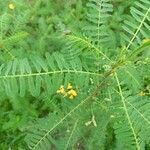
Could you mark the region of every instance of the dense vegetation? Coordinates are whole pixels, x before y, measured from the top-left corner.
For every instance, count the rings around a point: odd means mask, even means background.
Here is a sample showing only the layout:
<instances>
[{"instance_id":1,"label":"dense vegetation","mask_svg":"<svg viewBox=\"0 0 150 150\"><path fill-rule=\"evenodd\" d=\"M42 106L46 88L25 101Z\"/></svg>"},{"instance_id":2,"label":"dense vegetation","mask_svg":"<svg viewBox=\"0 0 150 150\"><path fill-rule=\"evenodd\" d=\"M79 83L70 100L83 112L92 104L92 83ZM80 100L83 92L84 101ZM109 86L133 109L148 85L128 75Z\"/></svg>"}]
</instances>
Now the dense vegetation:
<instances>
[{"instance_id":1,"label":"dense vegetation","mask_svg":"<svg viewBox=\"0 0 150 150\"><path fill-rule=\"evenodd\" d=\"M136 150L150 150L150 49L150 0L11 0L0 0L0 150L23 150L27 149L38 150Z\"/></svg>"}]
</instances>

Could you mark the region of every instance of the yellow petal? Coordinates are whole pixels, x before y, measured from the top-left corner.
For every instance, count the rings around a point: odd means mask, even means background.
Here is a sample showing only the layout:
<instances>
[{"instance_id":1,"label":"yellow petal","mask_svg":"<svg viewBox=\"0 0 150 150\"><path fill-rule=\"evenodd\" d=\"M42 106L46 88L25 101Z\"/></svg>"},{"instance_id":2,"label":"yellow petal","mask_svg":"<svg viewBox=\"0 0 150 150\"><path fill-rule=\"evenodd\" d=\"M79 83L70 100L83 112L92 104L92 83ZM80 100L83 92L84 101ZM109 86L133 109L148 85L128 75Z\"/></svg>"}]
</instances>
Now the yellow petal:
<instances>
[{"instance_id":1,"label":"yellow petal","mask_svg":"<svg viewBox=\"0 0 150 150\"><path fill-rule=\"evenodd\" d=\"M146 94L142 91L138 94L141 96L145 96Z\"/></svg>"},{"instance_id":2,"label":"yellow petal","mask_svg":"<svg viewBox=\"0 0 150 150\"><path fill-rule=\"evenodd\" d=\"M65 93L65 91L63 87L61 90L60 88L60 93L63 94Z\"/></svg>"},{"instance_id":3,"label":"yellow petal","mask_svg":"<svg viewBox=\"0 0 150 150\"><path fill-rule=\"evenodd\" d=\"M12 3L11 3L8 5L9 9L14 10L15 9L15 5Z\"/></svg>"},{"instance_id":4,"label":"yellow petal","mask_svg":"<svg viewBox=\"0 0 150 150\"><path fill-rule=\"evenodd\" d=\"M77 94L75 90L71 90L71 94L74 96L77 96Z\"/></svg>"},{"instance_id":5,"label":"yellow petal","mask_svg":"<svg viewBox=\"0 0 150 150\"><path fill-rule=\"evenodd\" d=\"M69 83L67 87L67 90L71 90L73 88L70 83Z\"/></svg>"},{"instance_id":6,"label":"yellow petal","mask_svg":"<svg viewBox=\"0 0 150 150\"><path fill-rule=\"evenodd\" d=\"M72 94L71 96L70 94L69 99L73 99L74 98Z\"/></svg>"},{"instance_id":7,"label":"yellow petal","mask_svg":"<svg viewBox=\"0 0 150 150\"><path fill-rule=\"evenodd\" d=\"M61 84L60 89L64 88L63 84L62 86Z\"/></svg>"},{"instance_id":8,"label":"yellow petal","mask_svg":"<svg viewBox=\"0 0 150 150\"><path fill-rule=\"evenodd\" d=\"M67 93L70 95L77 96L77 95L76 91L72 89L73 90L68 91Z\"/></svg>"},{"instance_id":9,"label":"yellow petal","mask_svg":"<svg viewBox=\"0 0 150 150\"><path fill-rule=\"evenodd\" d=\"M57 89L57 93L64 94L65 94L65 91L63 86L62 85L58 91Z\"/></svg>"},{"instance_id":10,"label":"yellow petal","mask_svg":"<svg viewBox=\"0 0 150 150\"><path fill-rule=\"evenodd\" d=\"M72 92L71 93L72 90L71 90L67 92L70 96Z\"/></svg>"},{"instance_id":11,"label":"yellow petal","mask_svg":"<svg viewBox=\"0 0 150 150\"><path fill-rule=\"evenodd\" d=\"M60 89L59 91L58 89L56 93L60 93Z\"/></svg>"}]
</instances>

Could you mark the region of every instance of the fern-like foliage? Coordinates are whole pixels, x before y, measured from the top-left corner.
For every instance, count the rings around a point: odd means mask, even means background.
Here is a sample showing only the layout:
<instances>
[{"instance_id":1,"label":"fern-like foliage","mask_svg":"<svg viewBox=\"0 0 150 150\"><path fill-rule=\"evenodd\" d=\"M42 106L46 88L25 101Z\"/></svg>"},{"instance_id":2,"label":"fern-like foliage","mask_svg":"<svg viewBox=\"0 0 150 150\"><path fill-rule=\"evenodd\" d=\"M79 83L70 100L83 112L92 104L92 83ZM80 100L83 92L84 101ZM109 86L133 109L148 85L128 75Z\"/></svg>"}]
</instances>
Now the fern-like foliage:
<instances>
[{"instance_id":1,"label":"fern-like foliage","mask_svg":"<svg viewBox=\"0 0 150 150\"><path fill-rule=\"evenodd\" d=\"M102 51L96 46L92 43L91 43L90 39L82 37L81 37L74 35L68 35L65 37L66 43L65 47L66 45L67 51L66 49L62 51L63 53L66 57L66 59L71 60L72 60L76 57L80 56L83 57L80 55L88 52L92 53L90 55L94 54L96 59L101 58L102 58L109 62L112 62L110 58Z\"/></svg>"},{"instance_id":2,"label":"fern-like foliage","mask_svg":"<svg viewBox=\"0 0 150 150\"><path fill-rule=\"evenodd\" d=\"M122 36L125 40L126 42L126 46L125 51L126 51L133 48L135 49L139 45L141 45L142 41L143 40L149 38L150 32L150 28L149 24L150 20L150 6L149 8L150 2L147 0L140 0L135 2L135 6L133 7L131 7L131 11L132 17L128 17L130 18L124 22L123 29L127 32L124 34L122 34Z\"/></svg>"},{"instance_id":3,"label":"fern-like foliage","mask_svg":"<svg viewBox=\"0 0 150 150\"><path fill-rule=\"evenodd\" d=\"M67 53L66 57L72 59L76 56L79 56L84 51L94 51L94 52L108 60L110 59L106 55L102 49L103 46L103 49L112 47L113 46L108 44L110 43L112 36L112 32L108 27L108 21L112 11L113 11L113 7L109 0L92 0L87 3L88 12L87 13L87 18L85 26L82 30L82 35L69 35L65 36L66 40L65 49L64 47L63 53Z\"/></svg>"},{"instance_id":4,"label":"fern-like foliage","mask_svg":"<svg viewBox=\"0 0 150 150\"><path fill-rule=\"evenodd\" d=\"M45 57L47 58L45 60L38 56L33 55L32 54L28 60L27 58L21 59L16 59L0 66L0 81L2 86L0 87L6 87L1 89L1 91L5 91L6 92L8 96L13 96L18 93L23 97L26 93L28 90L34 96L38 96L42 90L42 89L46 89L48 93L54 94L60 86L61 85L65 84L66 85L71 81L68 81L74 78L72 82L76 83L80 88L84 85L81 84L86 83L88 85L91 75L92 77L94 82L94 80L102 75L98 72L87 71L83 68L87 68L85 67L81 63L79 59L73 60L75 61L70 62L70 64L67 63L62 55L58 53L53 53L51 56L48 52ZM79 78L75 78L74 75L76 76L76 75L80 77L80 80ZM80 81L82 78L82 83Z\"/></svg>"},{"instance_id":5,"label":"fern-like foliage","mask_svg":"<svg viewBox=\"0 0 150 150\"><path fill-rule=\"evenodd\" d=\"M87 3L88 12L87 15L87 19L89 23L89 25L84 28L86 37L87 36L90 37L90 38L94 44L95 44L99 47L103 45L105 42L105 46L108 45L110 39L110 35L108 31L108 21L113 10L113 7L109 0L92 0Z\"/></svg>"},{"instance_id":6,"label":"fern-like foliage","mask_svg":"<svg viewBox=\"0 0 150 150\"><path fill-rule=\"evenodd\" d=\"M42 147L49 144L53 146L52 141L51 136L54 136L53 130L60 126L60 130L63 122L66 128L66 121L70 119L70 117L77 118L72 126L72 130L69 139L69 143L73 137L73 136L84 143L83 149L89 149L103 147L100 149L107 149L107 146L105 145L107 132L107 128L109 125L113 128L115 136L114 142L111 149L121 150L120 149L130 150L131 149L144 150L146 146L150 143L149 139L150 135L149 136L150 130L149 126L150 120L150 112L148 109L150 104L148 100L148 95L141 93L145 90L144 87L143 76L145 77L144 71L139 73L140 68L147 68L146 64L142 64L140 62L135 65L133 62L129 62L123 59L123 64L120 58L116 61L116 65L104 52L101 51L103 41L105 43L109 39L107 34L102 32L106 29L104 25L107 21L109 14L112 10L112 5L108 4L108 0L105 1L101 0L98 1L92 0L86 5L91 8L88 14L88 19L90 22L90 26L85 28L86 33L88 38L85 38L73 35L66 35L67 50L63 51L63 53L66 53L65 56L70 56L65 58L70 61L80 57L82 61L84 58L84 53L88 51L91 55L91 57L94 52L97 59L102 58L101 55L106 61L105 62L110 68L102 71L103 74L102 83L105 79L107 84L111 86L106 88L101 89L99 86L84 99L80 99L73 107L65 111L65 115L61 119L45 132L43 131L39 137L39 133L32 134L27 136L27 139L32 138L29 143L30 149L48 149L44 147ZM128 21L125 21L125 25L122 27L130 34L128 35L123 34L123 36L127 37L127 43L126 50L131 49L136 50L131 46L136 44L136 38L140 44L142 41L141 34L145 39L149 36L145 33L149 32L148 24L149 18L148 19L149 9L149 2L145 0L141 0L140 2L136 2L134 5L140 7L140 14L138 9L131 7L131 13L136 21L132 23ZM93 115L91 120L86 122L84 119L87 117L89 110L88 108L84 109L84 106L89 105L97 111L102 110L100 114L105 115L105 122L99 114L99 119L96 119L92 109L91 110ZM82 134L79 132L77 135L81 135L78 138L76 137L77 127L78 125L82 130ZM77 148L76 143L80 146L80 142L75 140L72 144L73 148ZM90 132L89 126L93 124L97 129ZM85 137L84 132L85 128L89 131L87 131L86 140L80 137ZM104 124L101 126L98 120L100 119ZM95 103L100 106L100 109L95 106ZM82 121L88 127L83 127ZM100 139L99 141L95 141L92 139L97 139L99 137ZM84 113L80 114L80 110L81 112L86 111L85 116ZM54 143L55 147L60 144ZM97 136L96 133L100 133L98 137ZM75 113L77 116L73 117ZM101 42L101 38L103 39L102 43ZM88 144L85 143L88 141ZM88 66L86 69L88 70ZM106 117L105 113L107 113ZM63 110L63 103L62 108Z\"/></svg>"},{"instance_id":7,"label":"fern-like foliage","mask_svg":"<svg viewBox=\"0 0 150 150\"><path fill-rule=\"evenodd\" d=\"M118 76L116 74L116 79L119 87L119 91L115 91L120 95L120 102L117 100L114 104L116 105L112 106L115 108L114 115L115 116L117 120L114 125L115 133L117 138L116 149L122 149L120 148L131 149L144 149L145 145L149 139L149 126L150 120L149 115L150 111L145 108L149 107L150 104L148 100L148 97L142 98L138 95L133 96L133 95L132 91L124 91L121 87L121 83L119 80ZM144 137L143 135L148 135ZM122 138L120 137L121 135L122 137Z\"/></svg>"},{"instance_id":8,"label":"fern-like foliage","mask_svg":"<svg viewBox=\"0 0 150 150\"><path fill-rule=\"evenodd\" d=\"M8 13L4 13L4 14L0 16L0 25L1 23L0 30L0 62L5 62L7 60L13 59L17 56L19 55L15 48L15 51L13 47L20 43L29 35L25 30L23 27L23 20L26 19L26 16L21 16L18 18L16 18ZM22 44L20 44L19 49L21 49Z\"/></svg>"},{"instance_id":9,"label":"fern-like foliage","mask_svg":"<svg viewBox=\"0 0 150 150\"><path fill-rule=\"evenodd\" d=\"M116 145L116 149L123 149L121 148L128 149L145 149L145 145L149 139L149 129L150 131L149 125L150 121L149 114L150 113L148 109L147 108L150 104L148 99L148 95L143 96L141 92L139 91L144 91L144 84L143 80L144 72L145 71L139 72L140 68L147 68L148 70L148 66L144 64L138 65L136 66L132 64L125 66L124 66L119 69L118 70L115 78L118 85L118 90L116 89L112 90L117 93L112 95L112 101L113 99L112 107L114 115L115 120L114 127L117 140Z\"/></svg>"},{"instance_id":10,"label":"fern-like foliage","mask_svg":"<svg viewBox=\"0 0 150 150\"><path fill-rule=\"evenodd\" d=\"M73 148L77 149L79 147L83 145L83 148L87 149L91 149L93 147L97 147L102 146L102 148L105 144L105 137L106 139L105 133L107 129L107 125L109 120L109 116L104 109L101 110L102 114L101 116L98 115L97 108L101 106L97 103L96 103L90 107L91 102L86 98L81 101L76 102L76 106L72 106L75 108L69 108L69 103L67 102L63 102L67 104L62 104L62 108L66 109L67 107L66 114L62 114L61 118L59 119L57 115L50 115L49 118L39 120L39 122L35 122L31 124L30 132L26 138L27 141L30 149L45 149L45 150L53 147L57 149L61 149L63 148L68 149ZM61 135L57 135L57 133L61 132ZM98 132L100 135L99 137L97 134ZM58 136L59 140L56 140ZM97 140L97 138L99 139L101 140ZM51 126L48 125L51 124ZM83 113L84 110L84 115Z\"/></svg>"}]
</instances>

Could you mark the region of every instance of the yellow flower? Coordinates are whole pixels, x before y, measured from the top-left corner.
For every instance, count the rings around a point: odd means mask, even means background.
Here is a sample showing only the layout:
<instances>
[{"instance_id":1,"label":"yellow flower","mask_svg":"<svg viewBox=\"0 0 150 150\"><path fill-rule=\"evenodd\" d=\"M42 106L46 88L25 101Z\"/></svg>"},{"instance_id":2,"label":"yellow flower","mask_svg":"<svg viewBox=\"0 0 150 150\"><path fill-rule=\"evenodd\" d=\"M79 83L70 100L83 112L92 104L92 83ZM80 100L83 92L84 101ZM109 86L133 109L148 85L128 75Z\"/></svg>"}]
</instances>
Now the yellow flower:
<instances>
[{"instance_id":1,"label":"yellow flower","mask_svg":"<svg viewBox=\"0 0 150 150\"><path fill-rule=\"evenodd\" d=\"M67 93L70 95L75 96L73 97L77 96L77 95L76 91L72 89L73 90L68 91Z\"/></svg>"},{"instance_id":2,"label":"yellow flower","mask_svg":"<svg viewBox=\"0 0 150 150\"><path fill-rule=\"evenodd\" d=\"M58 91L57 89L57 93L64 94L65 94L65 91L63 86L62 85Z\"/></svg>"},{"instance_id":3,"label":"yellow flower","mask_svg":"<svg viewBox=\"0 0 150 150\"><path fill-rule=\"evenodd\" d=\"M67 98L72 99L77 96L77 93L74 89L73 91L73 87L69 82L66 90L63 85L59 86L61 87L55 92L62 95L65 97L69 97Z\"/></svg>"},{"instance_id":4,"label":"yellow flower","mask_svg":"<svg viewBox=\"0 0 150 150\"><path fill-rule=\"evenodd\" d=\"M73 88L70 83L68 83L67 90L71 90Z\"/></svg>"},{"instance_id":5,"label":"yellow flower","mask_svg":"<svg viewBox=\"0 0 150 150\"><path fill-rule=\"evenodd\" d=\"M142 91L138 94L141 96L145 96L146 94L146 93Z\"/></svg>"},{"instance_id":6,"label":"yellow flower","mask_svg":"<svg viewBox=\"0 0 150 150\"><path fill-rule=\"evenodd\" d=\"M14 10L15 8L15 4L11 3L8 5L9 9Z\"/></svg>"},{"instance_id":7,"label":"yellow flower","mask_svg":"<svg viewBox=\"0 0 150 150\"><path fill-rule=\"evenodd\" d=\"M73 99L74 97L75 96L71 95L70 94L69 99Z\"/></svg>"}]
</instances>

